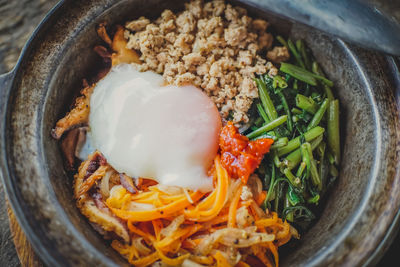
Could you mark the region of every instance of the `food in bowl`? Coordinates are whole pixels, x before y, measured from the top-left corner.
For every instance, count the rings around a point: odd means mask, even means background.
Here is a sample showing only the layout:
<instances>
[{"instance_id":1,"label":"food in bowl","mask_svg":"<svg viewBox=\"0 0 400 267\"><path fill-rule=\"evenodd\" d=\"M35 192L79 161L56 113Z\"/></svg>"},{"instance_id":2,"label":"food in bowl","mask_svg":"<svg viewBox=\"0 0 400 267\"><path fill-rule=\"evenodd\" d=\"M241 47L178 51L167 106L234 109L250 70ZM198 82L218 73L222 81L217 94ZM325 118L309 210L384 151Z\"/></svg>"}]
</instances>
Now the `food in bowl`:
<instances>
[{"instance_id":1,"label":"food in bowl","mask_svg":"<svg viewBox=\"0 0 400 267\"><path fill-rule=\"evenodd\" d=\"M109 48L98 46L94 49L111 67L99 72L98 81L84 88L73 109L55 125L53 136L61 142L69 168L74 168L77 157L82 161L74 178L74 193L78 207L99 232L112 241L110 245L135 266L147 266L160 262L167 265L248 266L258 265L279 266L278 247L288 242L292 237L299 238L297 228L314 217L312 210L337 175L340 158L338 104L331 91L332 82L324 76L302 41L294 42L277 37L280 44L272 48L274 37L266 32L268 24L265 20L250 18L245 10L219 1L206 2L192 0L180 14L166 10L154 22L142 17L118 28L111 40L104 25L100 25L98 32Z\"/></svg>"}]
</instances>

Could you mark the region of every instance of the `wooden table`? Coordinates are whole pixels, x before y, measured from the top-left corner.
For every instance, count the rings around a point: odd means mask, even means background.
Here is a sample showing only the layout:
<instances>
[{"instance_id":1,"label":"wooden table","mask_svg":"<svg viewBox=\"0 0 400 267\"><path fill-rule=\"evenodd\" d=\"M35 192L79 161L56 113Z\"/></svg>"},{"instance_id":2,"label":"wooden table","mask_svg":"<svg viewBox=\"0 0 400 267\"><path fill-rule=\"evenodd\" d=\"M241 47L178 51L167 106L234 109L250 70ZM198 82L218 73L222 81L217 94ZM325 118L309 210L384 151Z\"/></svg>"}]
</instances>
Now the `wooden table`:
<instances>
[{"instance_id":1,"label":"wooden table","mask_svg":"<svg viewBox=\"0 0 400 267\"><path fill-rule=\"evenodd\" d=\"M0 73L5 73L11 70L14 66L19 56L20 51L34 29L49 10L57 3L57 0L0 0ZM0 184L0 266L43 266L43 264L33 251L18 223L5 197L3 186ZM391 266L400 265L400 236L399 234L385 256L377 266Z\"/></svg>"}]
</instances>

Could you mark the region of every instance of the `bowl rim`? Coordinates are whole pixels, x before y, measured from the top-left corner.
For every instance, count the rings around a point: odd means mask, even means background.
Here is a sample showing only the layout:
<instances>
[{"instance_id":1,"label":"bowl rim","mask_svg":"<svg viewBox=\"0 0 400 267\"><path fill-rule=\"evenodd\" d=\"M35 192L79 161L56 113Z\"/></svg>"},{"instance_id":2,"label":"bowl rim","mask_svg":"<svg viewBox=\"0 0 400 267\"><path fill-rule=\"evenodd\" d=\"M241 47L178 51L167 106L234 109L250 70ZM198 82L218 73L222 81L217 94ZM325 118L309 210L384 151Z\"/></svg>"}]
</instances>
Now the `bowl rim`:
<instances>
[{"instance_id":1,"label":"bowl rim","mask_svg":"<svg viewBox=\"0 0 400 267\"><path fill-rule=\"evenodd\" d=\"M10 201L11 206L16 215L18 221L21 227L32 244L35 251L46 264L52 266L59 264L54 255L47 251L42 241L29 224L25 215L16 196L15 188L9 172L5 146L5 136L2 136L3 132L0 132L0 137L2 137L0 144L0 165L1 169L0 176L4 184L7 197ZM48 12L44 18L36 28L25 45L23 49L16 65L11 72L1 78L4 81L6 81L6 87L3 93L0 91L1 100L0 98L0 104L4 104L2 108L0 108L0 118L3 119L0 125L0 130L3 131L3 124L5 124L6 116L7 103L1 103L1 102L8 101L9 91L15 81L16 75L21 67L22 60L30 51L31 44L35 42L38 35L45 25L47 25L55 16L58 10L59 10L69 1L65 0L61 0ZM378 246L376 251L372 254L370 256L364 265L367 266L374 264L382 253L393 240L394 234L398 232L400 225L400 209L396 214L393 221L390 225L386 234ZM386 57L390 63L390 67L393 73L396 73L396 79L397 85L400 85L400 74L398 64L393 56L386 56ZM400 110L400 103L399 99L400 91L400 86L397 86L396 89L398 110ZM398 162L395 176L400 178L400 162ZM343 42L344 46L351 51L351 49Z\"/></svg>"}]
</instances>

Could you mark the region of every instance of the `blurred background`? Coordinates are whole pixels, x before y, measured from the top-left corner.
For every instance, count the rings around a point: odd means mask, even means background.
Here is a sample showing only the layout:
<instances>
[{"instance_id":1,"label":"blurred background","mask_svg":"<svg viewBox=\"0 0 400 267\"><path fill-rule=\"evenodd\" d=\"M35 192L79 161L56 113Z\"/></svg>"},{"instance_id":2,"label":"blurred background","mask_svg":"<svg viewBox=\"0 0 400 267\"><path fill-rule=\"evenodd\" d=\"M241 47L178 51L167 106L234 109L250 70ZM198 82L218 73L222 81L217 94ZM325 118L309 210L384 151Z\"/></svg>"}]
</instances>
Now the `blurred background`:
<instances>
[{"instance_id":1,"label":"blurred background","mask_svg":"<svg viewBox=\"0 0 400 267\"><path fill-rule=\"evenodd\" d=\"M59 1L55 0L0 0L0 74L9 72L15 65L22 49L32 32L40 22L48 11ZM8 205L4 191L3 186L0 184L0 266L41 266L40 262L34 259L28 259L31 255L22 255L20 251L24 251L29 254L29 243L18 243L18 254L13 241L13 236L19 240L25 240L20 236L15 236L11 233L24 234L18 231L19 227L14 218L11 210ZM400 266L400 236L397 236L394 242L378 266ZM383 0L385 1L369 0L375 3L377 7L388 8L394 8L391 10L395 17L400 19L400 8L396 8L400 6L400 1L396 0ZM23 258L22 265L18 256ZM11 220L8 219L11 215ZM13 230L10 230L10 225Z\"/></svg>"}]
</instances>

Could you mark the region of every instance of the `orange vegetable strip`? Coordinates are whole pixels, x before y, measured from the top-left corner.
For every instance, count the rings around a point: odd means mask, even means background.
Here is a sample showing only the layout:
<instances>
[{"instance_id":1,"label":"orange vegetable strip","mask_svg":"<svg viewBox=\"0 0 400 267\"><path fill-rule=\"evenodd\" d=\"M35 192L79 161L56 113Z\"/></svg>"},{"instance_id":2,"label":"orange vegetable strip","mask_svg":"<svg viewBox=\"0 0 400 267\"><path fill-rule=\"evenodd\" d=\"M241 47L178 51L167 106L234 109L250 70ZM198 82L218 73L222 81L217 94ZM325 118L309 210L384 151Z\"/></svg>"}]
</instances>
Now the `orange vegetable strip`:
<instances>
[{"instance_id":1,"label":"orange vegetable strip","mask_svg":"<svg viewBox=\"0 0 400 267\"><path fill-rule=\"evenodd\" d=\"M139 221L150 221L155 219L168 217L172 214L178 212L182 210L187 206L191 204L186 197L184 197L177 201L159 208L154 209L150 210L136 211L128 211L109 207L115 215L121 218L126 220ZM194 202L198 201L204 194L198 191L197 191L193 193L192 192L191 197Z\"/></svg>"},{"instance_id":2,"label":"orange vegetable strip","mask_svg":"<svg viewBox=\"0 0 400 267\"><path fill-rule=\"evenodd\" d=\"M234 266L237 267L249 267L251 266L246 263L242 261L240 261Z\"/></svg>"},{"instance_id":3,"label":"orange vegetable strip","mask_svg":"<svg viewBox=\"0 0 400 267\"><path fill-rule=\"evenodd\" d=\"M241 184L234 196L229 207L228 228L229 227L235 227L236 225L236 212L240 198L243 186Z\"/></svg>"},{"instance_id":4,"label":"orange vegetable strip","mask_svg":"<svg viewBox=\"0 0 400 267\"><path fill-rule=\"evenodd\" d=\"M134 226L132 221L128 220L127 224L129 231L143 237L144 238L149 241L154 242L156 241L154 236L150 234L145 232L138 228Z\"/></svg>"},{"instance_id":5,"label":"orange vegetable strip","mask_svg":"<svg viewBox=\"0 0 400 267\"><path fill-rule=\"evenodd\" d=\"M269 267L273 267L273 265L265 254L265 253L260 251L260 253L259 251L256 255L256 257L260 259L260 260L265 266Z\"/></svg>"},{"instance_id":6,"label":"orange vegetable strip","mask_svg":"<svg viewBox=\"0 0 400 267\"><path fill-rule=\"evenodd\" d=\"M276 235L276 239L282 239L288 236L289 234L290 236L290 226L287 222L286 220L283 224L283 231L279 231Z\"/></svg>"},{"instance_id":7,"label":"orange vegetable strip","mask_svg":"<svg viewBox=\"0 0 400 267\"><path fill-rule=\"evenodd\" d=\"M204 256L192 255L191 254L190 259L200 264L202 264L208 266L212 265L214 262L214 258L210 256Z\"/></svg>"},{"instance_id":8,"label":"orange vegetable strip","mask_svg":"<svg viewBox=\"0 0 400 267\"><path fill-rule=\"evenodd\" d=\"M269 248L274 257L275 265L275 267L278 267L279 265L279 259L277 247L271 242L268 242Z\"/></svg>"},{"instance_id":9,"label":"orange vegetable strip","mask_svg":"<svg viewBox=\"0 0 400 267\"><path fill-rule=\"evenodd\" d=\"M257 205L259 205L260 206L264 201L267 195L267 192L266 191L262 191L258 196L256 200Z\"/></svg>"},{"instance_id":10,"label":"orange vegetable strip","mask_svg":"<svg viewBox=\"0 0 400 267\"><path fill-rule=\"evenodd\" d=\"M163 224L161 220L159 219L155 219L157 220L153 220L152 223L154 229L155 237L156 235L156 240L160 240L160 234L162 227L163 229Z\"/></svg>"},{"instance_id":11,"label":"orange vegetable strip","mask_svg":"<svg viewBox=\"0 0 400 267\"><path fill-rule=\"evenodd\" d=\"M277 213L273 212L273 217L271 218L261 219L256 221L255 224L258 228L264 227L268 227L274 225L276 225L278 221L278 218Z\"/></svg>"},{"instance_id":12,"label":"orange vegetable strip","mask_svg":"<svg viewBox=\"0 0 400 267\"><path fill-rule=\"evenodd\" d=\"M218 251L212 256L216 259L217 263L217 267L229 267L231 266L223 254L219 251Z\"/></svg>"},{"instance_id":13,"label":"orange vegetable strip","mask_svg":"<svg viewBox=\"0 0 400 267\"><path fill-rule=\"evenodd\" d=\"M228 191L228 176L226 171L221 165L219 156L217 156L215 160L215 164L217 171L218 180L217 187L217 191L216 200L212 208L208 210L204 211L199 211L196 217L188 217L192 220L199 221L207 221L217 216L224 206L226 199Z\"/></svg>"},{"instance_id":14,"label":"orange vegetable strip","mask_svg":"<svg viewBox=\"0 0 400 267\"><path fill-rule=\"evenodd\" d=\"M159 248L163 248L169 245L173 242L190 232L191 229L189 227L187 228L181 228L176 230L173 234L166 237L162 239L162 240L155 243L154 246L156 246Z\"/></svg>"},{"instance_id":15,"label":"orange vegetable strip","mask_svg":"<svg viewBox=\"0 0 400 267\"><path fill-rule=\"evenodd\" d=\"M217 194L217 190L213 190L213 192L199 203L195 208L186 210L184 212L186 217L196 217L198 214L199 210L204 209L202 210L210 208L215 201L216 196Z\"/></svg>"},{"instance_id":16,"label":"orange vegetable strip","mask_svg":"<svg viewBox=\"0 0 400 267\"><path fill-rule=\"evenodd\" d=\"M218 180L217 189L216 201L214 205L210 210L204 211L200 211L201 216L209 216L214 214L218 214L221 209L222 209L226 199L228 188L228 175L226 170L222 167L219 156L217 156L214 162L215 162L215 168L216 166Z\"/></svg>"},{"instance_id":17,"label":"orange vegetable strip","mask_svg":"<svg viewBox=\"0 0 400 267\"><path fill-rule=\"evenodd\" d=\"M230 215L226 214L223 214L225 215L218 214L220 215L215 218L205 223L205 227L207 228L212 226L218 224L225 222L229 221L228 220L228 216Z\"/></svg>"},{"instance_id":18,"label":"orange vegetable strip","mask_svg":"<svg viewBox=\"0 0 400 267\"><path fill-rule=\"evenodd\" d=\"M168 257L164 254L162 252L156 245L155 248L157 252L160 259L166 264L172 266L180 266L184 260L188 258L190 255L188 252L187 254L174 258L170 258Z\"/></svg>"},{"instance_id":19,"label":"orange vegetable strip","mask_svg":"<svg viewBox=\"0 0 400 267\"><path fill-rule=\"evenodd\" d=\"M203 225L196 224L190 227L190 231L182 237L182 240L185 240L197 232L204 227L203 226Z\"/></svg>"},{"instance_id":20,"label":"orange vegetable strip","mask_svg":"<svg viewBox=\"0 0 400 267\"><path fill-rule=\"evenodd\" d=\"M130 261L129 263L136 267L143 267L148 266L155 262L156 261L160 258L159 254L156 252L153 253L147 256L140 258L139 259Z\"/></svg>"}]
</instances>

